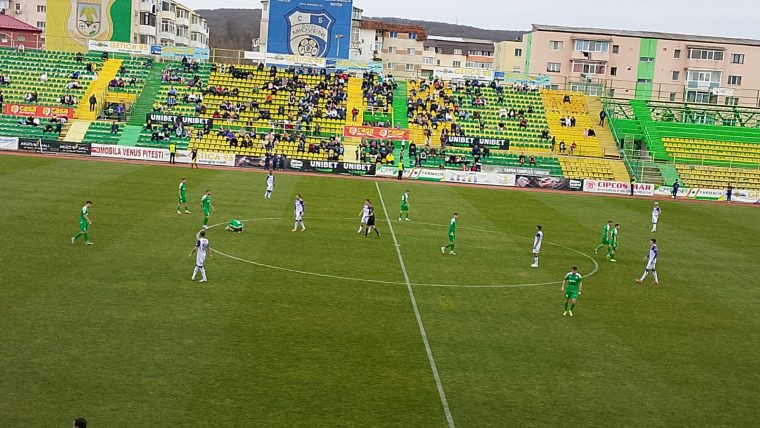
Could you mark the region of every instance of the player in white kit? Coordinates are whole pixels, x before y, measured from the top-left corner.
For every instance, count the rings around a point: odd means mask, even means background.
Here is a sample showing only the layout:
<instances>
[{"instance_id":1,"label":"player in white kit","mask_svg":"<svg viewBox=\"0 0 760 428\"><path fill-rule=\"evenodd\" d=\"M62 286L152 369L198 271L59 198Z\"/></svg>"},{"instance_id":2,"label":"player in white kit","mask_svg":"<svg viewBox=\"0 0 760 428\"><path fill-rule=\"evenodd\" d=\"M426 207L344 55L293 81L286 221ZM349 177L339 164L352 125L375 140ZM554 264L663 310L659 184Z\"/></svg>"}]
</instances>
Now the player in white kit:
<instances>
[{"instance_id":1,"label":"player in white kit","mask_svg":"<svg viewBox=\"0 0 760 428\"><path fill-rule=\"evenodd\" d=\"M655 202L652 211L652 229L651 231L652 233L657 231L657 226L659 218L661 211L661 209L658 202Z\"/></svg>"},{"instance_id":2,"label":"player in white kit","mask_svg":"<svg viewBox=\"0 0 760 428\"><path fill-rule=\"evenodd\" d=\"M360 214L361 218L359 227L356 234L360 234L366 227L369 217L370 213L370 205L371 203L369 199L366 199Z\"/></svg>"},{"instance_id":3,"label":"player in white kit","mask_svg":"<svg viewBox=\"0 0 760 428\"><path fill-rule=\"evenodd\" d=\"M301 231L305 231L305 226L303 221L304 207L304 202L300 194L296 197L294 210L295 218L294 229L293 227L292 232L297 232L299 224L301 227Z\"/></svg>"},{"instance_id":4,"label":"player in white kit","mask_svg":"<svg viewBox=\"0 0 760 428\"><path fill-rule=\"evenodd\" d=\"M532 250L534 262L531 266L533 268L539 268L539 255L543 237L542 225L538 225L536 234L534 238L533 250Z\"/></svg>"},{"instance_id":5,"label":"player in white kit","mask_svg":"<svg viewBox=\"0 0 760 428\"><path fill-rule=\"evenodd\" d=\"M274 187L274 177L272 171L269 171L269 172L266 179L266 184L265 199L271 199Z\"/></svg>"},{"instance_id":6,"label":"player in white kit","mask_svg":"<svg viewBox=\"0 0 760 428\"><path fill-rule=\"evenodd\" d=\"M202 276L200 283L207 282L207 279L204 265L207 254L211 257L209 242L205 235L206 235L205 231L201 231L195 246L189 255L190 257L196 252L196 264L191 280L195 282L196 275L200 272Z\"/></svg>"},{"instance_id":7,"label":"player in white kit","mask_svg":"<svg viewBox=\"0 0 760 428\"><path fill-rule=\"evenodd\" d=\"M650 249L647 257L643 258L648 262L646 268L641 278L636 279L637 283L641 284L648 275L650 271L653 275L654 281L654 285L659 285L658 276L656 270L656 265L658 254L658 248L656 239L650 239Z\"/></svg>"}]
</instances>

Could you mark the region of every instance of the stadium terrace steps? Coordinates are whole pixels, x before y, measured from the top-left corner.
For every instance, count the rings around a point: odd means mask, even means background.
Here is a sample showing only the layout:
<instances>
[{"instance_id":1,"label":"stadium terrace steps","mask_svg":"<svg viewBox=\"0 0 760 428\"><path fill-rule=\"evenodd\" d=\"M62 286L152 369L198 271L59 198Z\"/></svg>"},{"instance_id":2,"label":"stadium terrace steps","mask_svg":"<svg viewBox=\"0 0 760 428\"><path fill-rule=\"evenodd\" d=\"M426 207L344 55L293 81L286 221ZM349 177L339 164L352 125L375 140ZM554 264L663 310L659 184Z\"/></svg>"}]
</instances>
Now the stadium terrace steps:
<instances>
[{"instance_id":1,"label":"stadium terrace steps","mask_svg":"<svg viewBox=\"0 0 760 428\"><path fill-rule=\"evenodd\" d=\"M152 111L152 107L161 87L161 77L162 71L160 66L154 63L152 66L147 78L145 85L140 96L132 107L131 117L128 123L129 125L140 126L144 125L146 115Z\"/></svg>"},{"instance_id":2,"label":"stadium terrace steps","mask_svg":"<svg viewBox=\"0 0 760 428\"><path fill-rule=\"evenodd\" d=\"M132 146L136 145L139 139L143 129L142 125L136 125L128 124L123 127L121 135L118 141L118 145L123 145Z\"/></svg>"},{"instance_id":3,"label":"stadium terrace steps","mask_svg":"<svg viewBox=\"0 0 760 428\"><path fill-rule=\"evenodd\" d=\"M676 180L680 181L680 177L677 170L674 165L670 164L657 164L658 169L659 167L659 172L662 177L663 183L666 185L672 185Z\"/></svg>"},{"instance_id":4,"label":"stadium terrace steps","mask_svg":"<svg viewBox=\"0 0 760 428\"><path fill-rule=\"evenodd\" d=\"M739 189L754 190L760 190L760 169L732 168L708 166L684 165L676 165L675 167L678 171L683 183L687 187L696 187L705 188L724 189L730 184L734 187Z\"/></svg>"},{"instance_id":5,"label":"stadium terrace steps","mask_svg":"<svg viewBox=\"0 0 760 428\"><path fill-rule=\"evenodd\" d=\"M562 168L564 176L571 179L587 179L611 181L615 181L616 177L610 162L610 160L599 158L584 158L572 156L559 156L558 158ZM618 180L628 182L628 179Z\"/></svg>"},{"instance_id":6,"label":"stadium terrace steps","mask_svg":"<svg viewBox=\"0 0 760 428\"><path fill-rule=\"evenodd\" d=\"M393 103L392 107L393 111L393 119L392 123L394 127L398 125L402 129L409 129L407 106L407 86L406 81L397 81L397 87L394 91L393 98Z\"/></svg>"},{"instance_id":7,"label":"stadium terrace steps","mask_svg":"<svg viewBox=\"0 0 760 428\"><path fill-rule=\"evenodd\" d=\"M546 118L551 136L556 137L557 143L564 141L568 147L574 142L577 146L574 153L579 156L592 157L604 157L604 153L598 137L585 137L585 132L590 129L596 130L596 123L589 114L589 108L584 94L576 92L547 90L542 90L541 96L546 114ZM563 117L567 118L576 117L576 127L562 126L559 120ZM570 97L570 103L562 102L565 95Z\"/></svg>"},{"instance_id":8,"label":"stadium terrace steps","mask_svg":"<svg viewBox=\"0 0 760 428\"><path fill-rule=\"evenodd\" d=\"M635 118L639 122L646 140L648 148L653 159L659 161L668 161L668 156L660 134L654 125L654 121L652 118L647 102L643 100L631 100L630 102Z\"/></svg>"},{"instance_id":9,"label":"stadium terrace steps","mask_svg":"<svg viewBox=\"0 0 760 428\"><path fill-rule=\"evenodd\" d=\"M604 157L611 158L620 158L619 150L611 131L610 131L609 126L596 126L595 128L596 135L604 154ZM598 97L589 97L586 96L588 111L593 121L597 120L599 112L603 111L603 106Z\"/></svg>"},{"instance_id":10,"label":"stadium terrace steps","mask_svg":"<svg viewBox=\"0 0 760 428\"><path fill-rule=\"evenodd\" d=\"M63 138L66 142L79 143L83 142L86 134L92 122L92 121L87 120L76 119L71 121L71 125L66 133Z\"/></svg>"},{"instance_id":11,"label":"stadium terrace steps","mask_svg":"<svg viewBox=\"0 0 760 428\"><path fill-rule=\"evenodd\" d=\"M345 122L346 126L355 126L363 124L364 114L365 110L364 105L364 100L362 88L362 79L358 77L350 77L347 86L347 106L346 104L347 113ZM350 154L355 152L357 148L361 143L361 139L354 137L346 137L344 140L344 152ZM354 109L358 110L357 121L353 121L352 113Z\"/></svg>"},{"instance_id":12,"label":"stadium terrace steps","mask_svg":"<svg viewBox=\"0 0 760 428\"><path fill-rule=\"evenodd\" d=\"M109 59L103 65L99 74L98 79L91 83L83 96L75 113L75 118L92 121L96 119L98 115L98 111L102 109L105 96L107 92L109 82L117 76L123 60L117 59ZM98 105L95 110L90 111L90 107L89 98L94 94L98 101Z\"/></svg>"},{"instance_id":13,"label":"stadium terrace steps","mask_svg":"<svg viewBox=\"0 0 760 428\"><path fill-rule=\"evenodd\" d=\"M621 160L616 160L610 159L608 160L610 167L610 169L613 175L614 181L623 182L627 182L630 180L630 176L624 162Z\"/></svg>"}]
</instances>

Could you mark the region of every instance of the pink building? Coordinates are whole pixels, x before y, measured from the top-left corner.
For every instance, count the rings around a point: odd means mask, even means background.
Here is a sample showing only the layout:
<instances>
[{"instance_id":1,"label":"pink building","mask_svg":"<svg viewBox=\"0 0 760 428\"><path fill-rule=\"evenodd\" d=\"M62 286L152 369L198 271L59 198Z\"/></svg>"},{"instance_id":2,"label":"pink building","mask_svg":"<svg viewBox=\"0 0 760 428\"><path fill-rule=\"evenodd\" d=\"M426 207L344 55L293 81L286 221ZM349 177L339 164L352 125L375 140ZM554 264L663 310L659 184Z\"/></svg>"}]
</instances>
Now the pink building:
<instances>
[{"instance_id":1,"label":"pink building","mask_svg":"<svg viewBox=\"0 0 760 428\"><path fill-rule=\"evenodd\" d=\"M550 75L554 87L585 91L593 95L604 95L622 98L636 98L668 101L750 106L757 107L760 103L760 73L752 72L760 67L760 40L687 35L653 32L564 27L536 24L524 38L526 57L525 69L528 73Z\"/></svg>"}]
</instances>

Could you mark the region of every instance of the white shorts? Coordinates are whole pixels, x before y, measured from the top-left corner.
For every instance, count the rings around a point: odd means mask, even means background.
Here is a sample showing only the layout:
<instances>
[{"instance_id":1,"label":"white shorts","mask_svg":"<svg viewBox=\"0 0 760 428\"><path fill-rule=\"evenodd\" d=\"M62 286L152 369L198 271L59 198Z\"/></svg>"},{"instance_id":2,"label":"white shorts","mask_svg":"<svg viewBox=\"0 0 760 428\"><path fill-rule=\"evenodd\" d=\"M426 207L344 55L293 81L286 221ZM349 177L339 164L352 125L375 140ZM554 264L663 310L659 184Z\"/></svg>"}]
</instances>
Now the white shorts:
<instances>
[{"instance_id":1,"label":"white shorts","mask_svg":"<svg viewBox=\"0 0 760 428\"><path fill-rule=\"evenodd\" d=\"M295 215L295 221L302 221L303 212L296 212Z\"/></svg>"},{"instance_id":2,"label":"white shorts","mask_svg":"<svg viewBox=\"0 0 760 428\"><path fill-rule=\"evenodd\" d=\"M267 192L273 192L273 186L267 186L266 189Z\"/></svg>"},{"instance_id":3,"label":"white shorts","mask_svg":"<svg viewBox=\"0 0 760 428\"><path fill-rule=\"evenodd\" d=\"M656 270L656 259L652 260L650 260L648 261L646 269L649 270Z\"/></svg>"},{"instance_id":4,"label":"white shorts","mask_svg":"<svg viewBox=\"0 0 760 428\"><path fill-rule=\"evenodd\" d=\"M368 220L369 216L363 216L361 218L361 222L359 223L363 224L366 224Z\"/></svg>"},{"instance_id":5,"label":"white shorts","mask_svg":"<svg viewBox=\"0 0 760 428\"><path fill-rule=\"evenodd\" d=\"M538 254L540 252L541 244L539 244L533 247L533 254Z\"/></svg>"},{"instance_id":6,"label":"white shorts","mask_svg":"<svg viewBox=\"0 0 760 428\"><path fill-rule=\"evenodd\" d=\"M658 218L660 217L656 216L652 216L652 222L653 224L657 224L658 222Z\"/></svg>"},{"instance_id":7,"label":"white shorts","mask_svg":"<svg viewBox=\"0 0 760 428\"><path fill-rule=\"evenodd\" d=\"M196 266L201 268L204 267L205 257L205 256L203 257L196 257Z\"/></svg>"}]
</instances>

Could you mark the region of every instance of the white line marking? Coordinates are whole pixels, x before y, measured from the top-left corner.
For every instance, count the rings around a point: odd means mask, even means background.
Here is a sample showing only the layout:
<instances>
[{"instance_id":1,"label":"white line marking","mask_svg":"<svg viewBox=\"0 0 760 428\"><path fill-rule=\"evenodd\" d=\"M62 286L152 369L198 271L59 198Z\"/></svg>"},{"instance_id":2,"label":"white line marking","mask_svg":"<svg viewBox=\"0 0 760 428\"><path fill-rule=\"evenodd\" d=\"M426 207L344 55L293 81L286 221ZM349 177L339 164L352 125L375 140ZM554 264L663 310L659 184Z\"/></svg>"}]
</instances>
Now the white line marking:
<instances>
[{"instance_id":1,"label":"white line marking","mask_svg":"<svg viewBox=\"0 0 760 428\"><path fill-rule=\"evenodd\" d=\"M376 188L378 193L394 244L400 265L417 322L432 372L449 428L454 428L455 426L447 400L441 379L431 349L419 310L413 290L393 227L385 205L384 200L378 182L375 180Z\"/></svg>"}]
</instances>

